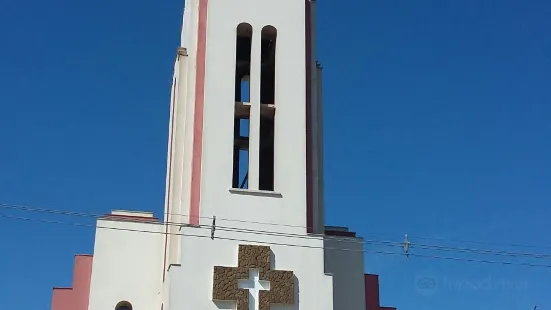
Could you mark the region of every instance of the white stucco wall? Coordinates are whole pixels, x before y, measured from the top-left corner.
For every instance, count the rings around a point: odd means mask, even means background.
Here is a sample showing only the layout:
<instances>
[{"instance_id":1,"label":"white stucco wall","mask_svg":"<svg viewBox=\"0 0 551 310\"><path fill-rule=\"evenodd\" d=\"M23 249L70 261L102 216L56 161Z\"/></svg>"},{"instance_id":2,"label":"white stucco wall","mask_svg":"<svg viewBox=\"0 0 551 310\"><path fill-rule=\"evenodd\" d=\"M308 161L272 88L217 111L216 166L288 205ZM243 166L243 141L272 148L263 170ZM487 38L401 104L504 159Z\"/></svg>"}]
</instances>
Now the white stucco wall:
<instances>
[{"instance_id":1,"label":"white stucco wall","mask_svg":"<svg viewBox=\"0 0 551 310\"><path fill-rule=\"evenodd\" d=\"M325 272L329 273L333 275L334 310L365 310L365 295L364 272L363 246L361 238L340 237L326 236L324 243L325 245Z\"/></svg>"},{"instance_id":2,"label":"white stucco wall","mask_svg":"<svg viewBox=\"0 0 551 310\"><path fill-rule=\"evenodd\" d=\"M209 229L184 227L181 233L194 236L182 236L182 266L171 266L169 273L170 289L169 302L165 306L165 310L195 309L212 310L231 308L232 303L225 303L220 307L212 301L213 275L213 266L221 266L236 267L238 260L238 244L257 244L270 246L275 258L275 269L293 271L297 280L295 287L295 305L289 307L277 306L272 306L273 310L279 309L310 310L331 309L332 301L332 277L324 274L322 240L311 238L299 238L279 237L237 232L216 232L217 238L211 241ZM246 239L251 242L242 242L231 240L222 240L222 238L235 239ZM275 245L272 243L293 244L298 246Z\"/></svg>"},{"instance_id":3,"label":"white stucco wall","mask_svg":"<svg viewBox=\"0 0 551 310\"><path fill-rule=\"evenodd\" d=\"M203 146L201 192L201 216L211 216L248 221L273 222L298 226L306 226L306 167L305 148L306 144L305 125L305 78L304 1L288 0L236 0L234 1L209 1L208 6L208 14ZM281 198L250 196L229 193L232 181L235 61L236 28L243 21L253 26L253 51L251 67L251 79L259 74L260 50L260 37L262 28L267 25L273 25L277 30L276 58L275 129L275 191L282 194ZM258 104L259 83L251 80L251 102L253 106Z\"/></svg>"},{"instance_id":4,"label":"white stucco wall","mask_svg":"<svg viewBox=\"0 0 551 310\"><path fill-rule=\"evenodd\" d=\"M164 235L160 233L163 226L158 224L107 220L99 219L97 224L92 271L89 305L88 310L113 310L119 301L129 301L135 310L150 309L159 310L161 305L162 270ZM115 229L99 228L106 227ZM152 233L140 232L147 231Z\"/></svg>"}]
</instances>

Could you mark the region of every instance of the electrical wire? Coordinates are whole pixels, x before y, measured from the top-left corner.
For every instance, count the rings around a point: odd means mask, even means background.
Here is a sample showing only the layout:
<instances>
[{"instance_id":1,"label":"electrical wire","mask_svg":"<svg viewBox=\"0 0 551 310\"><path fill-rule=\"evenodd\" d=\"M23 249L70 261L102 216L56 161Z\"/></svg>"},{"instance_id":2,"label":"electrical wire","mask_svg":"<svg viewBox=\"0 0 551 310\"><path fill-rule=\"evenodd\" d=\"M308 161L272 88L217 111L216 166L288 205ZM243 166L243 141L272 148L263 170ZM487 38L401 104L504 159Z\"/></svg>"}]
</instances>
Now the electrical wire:
<instances>
[{"instance_id":1,"label":"electrical wire","mask_svg":"<svg viewBox=\"0 0 551 310\"><path fill-rule=\"evenodd\" d=\"M472 254L478 254L511 257L519 257L539 259L551 259L551 255L547 254L531 253L522 253L505 251L487 250L476 249L436 245L417 243L410 243L410 246L417 249L465 253ZM248 229L224 226L216 226L217 230L223 231L243 233L260 234L270 236L304 239L319 239L319 237L294 233L259 230ZM0 204L0 208L5 208L33 212L39 212L62 215L72 216L91 217L95 219L99 219L105 216L91 213L73 212L60 210L22 206L18 205ZM405 243L385 240L377 240L371 239L365 240L361 240L350 238L345 238L331 237L332 240L339 241L351 244L373 245L392 246L403 247ZM182 223L170 222L166 222L157 224L169 226L182 226ZM129 222L142 222L142 221L130 219L124 219ZM250 221L238 220L244 223L250 223ZM211 219L214 217L204 217L203 218ZM253 222L257 224L262 222Z\"/></svg>"},{"instance_id":2,"label":"electrical wire","mask_svg":"<svg viewBox=\"0 0 551 310\"><path fill-rule=\"evenodd\" d=\"M32 218L20 217L0 214L0 218L15 219L15 220L34 221L55 224L63 224L84 227L93 227L101 229L108 229L112 230L169 235L176 235L189 237L210 238L210 236L168 232L136 229L122 228L71 222L66 222L49 220ZM225 240L252 243L259 243L273 245L307 248L329 250L369 253L387 255L404 255L403 253L397 252L380 251L369 249L363 249L337 248L314 246L299 244L295 244L275 242L264 242L256 240L250 240L238 238L230 238L218 236L214 239L221 240ZM414 253L408 253L407 256L424 258L470 262L493 264L512 265L535 267L551 268L551 265L526 263L522 262L484 260L456 257L431 255ZM400 246L402 245L396 242L392 242L373 240L367 240L362 244L371 245ZM56 211L51 213L67 215L85 214L87 213L63 212L58 212L61 210L40 209L46 211ZM230 231L260 235L262 234L248 231L242 231L236 229ZM201 229L212 229L207 224L197 227ZM161 223L156 223L159 225L165 225ZM39 208L34 208L35 212ZM519 253L510 253L514 255Z\"/></svg>"},{"instance_id":3,"label":"electrical wire","mask_svg":"<svg viewBox=\"0 0 551 310\"><path fill-rule=\"evenodd\" d=\"M191 237L212 239L210 236L204 235L181 233L176 233L160 231L136 229L104 226L81 223L58 221L23 217L0 214L0 218L27 221L34 221L43 223L68 225L80 227L86 227L121 231L145 233ZM365 252L365 250L342 248L336 248L316 246L298 244L294 244L274 242L267 242L255 240L250 240L237 238L217 237L213 239L220 240L237 241L241 242L256 243L285 246L298 247L314 249L335 250L353 252ZM203 229L210 230L210 227L199 226L198 229ZM400 255L400 253L388 252L388 254L393 254ZM375 252L375 251L369 250Z\"/></svg>"},{"instance_id":4,"label":"electrical wire","mask_svg":"<svg viewBox=\"0 0 551 310\"><path fill-rule=\"evenodd\" d=\"M431 255L417 254L413 253L409 256L424 258L438 259L458 261L469 262L482 263L491 264L514 265L518 266L537 267L551 268L551 265L537 264L525 263L521 262L501 261L496 261L484 260L464 258L452 257L441 256Z\"/></svg>"},{"instance_id":5,"label":"electrical wire","mask_svg":"<svg viewBox=\"0 0 551 310\"><path fill-rule=\"evenodd\" d=\"M0 203L0 208L14 209L15 210L33 212L39 212L51 214L72 216L87 217L98 220L110 215L109 214L103 215L89 213L73 212L51 209L39 208L16 205L4 204ZM225 226L216 226L216 230L227 231L257 233L262 233L267 235L284 237L308 239L320 239L314 235L303 235L290 233L271 231L252 230ZM361 244L364 241L348 238L344 238L332 237L332 240ZM179 222L157 222L156 225L171 226L176 226L180 227L186 224ZM132 222L143 223L143 220L129 218L125 218L125 222ZM251 223L247 221L240 221L244 223ZM213 219L213 217L202 217L205 218ZM210 229L210 225L206 226ZM253 223L259 223L258 221Z\"/></svg>"},{"instance_id":6,"label":"electrical wire","mask_svg":"<svg viewBox=\"0 0 551 310\"><path fill-rule=\"evenodd\" d=\"M414 248L428 250L455 252L474 254L481 254L501 256L512 257L520 257L540 259L551 259L551 255L547 254L531 253L522 253L505 251L487 250L465 248L446 246L415 243L409 243ZM93 217L91 218L99 219L105 216L91 213L73 212L53 209L39 208L16 205L4 204L0 203L0 208L5 208L33 212L43 212L45 213L72 216ZM221 226L216 226L217 230L232 232L259 234L272 236L305 239L319 239L319 237L308 235L271 231L246 229L233 227ZM331 237L332 240L355 244L393 246L403 247L405 243L385 240L360 240L349 238L345 238ZM182 223L170 222L166 222L157 224L169 226L182 226ZM139 220L125 219L128 222L143 222ZM240 220L241 222L250 223L249 221ZM212 219L214 217L203 217Z\"/></svg>"},{"instance_id":7,"label":"electrical wire","mask_svg":"<svg viewBox=\"0 0 551 310\"><path fill-rule=\"evenodd\" d=\"M414 236L413 239L433 241L441 241L461 243L467 243L485 245L497 246L512 247L526 248L545 249L550 250L551 246L537 245L522 244L514 243L502 243L483 241L468 240L462 239L448 238L426 237L418 236Z\"/></svg>"},{"instance_id":8,"label":"electrical wire","mask_svg":"<svg viewBox=\"0 0 551 310\"><path fill-rule=\"evenodd\" d=\"M451 251L502 256L503 255L520 256L540 258L549 258L550 255L545 254L523 253L516 253L503 251L468 249L457 247L430 245L414 242L411 244L418 248L428 249L429 246L431 250L442 251ZM529 248L550 250L551 246L537 245L515 244L499 243L482 241L429 237L417 236L413 236L411 240L445 241L447 242L466 243L506 247L512 247ZM50 209L30 207L10 204L0 203L0 208L6 208L24 211L39 212L72 216L100 218L106 215ZM217 221L224 221L238 223L254 224L279 227L300 228L309 228L306 226L285 224L279 223L243 220L217 217ZM394 237L388 234L376 233L365 233L369 236ZM345 237L342 241L354 243L363 242ZM182 225L178 222L174 222L166 221L162 224L169 225ZM187 218L189 215L173 213L168 213L168 215L174 215ZM212 220L212 216L198 216L199 219ZM233 229L230 227L218 226L217 229ZM281 232L265 232L271 234L276 234L281 235ZM311 237L309 236L299 235L302 237Z\"/></svg>"},{"instance_id":9,"label":"electrical wire","mask_svg":"<svg viewBox=\"0 0 551 310\"><path fill-rule=\"evenodd\" d=\"M446 251L458 252L480 254L486 254L491 255L506 256L527 257L532 258L551 259L551 255L547 254L531 253L523 253L504 251L485 250L479 249L461 248L457 247L453 247L434 245L416 244L412 244L412 248L418 248L427 250Z\"/></svg>"}]
</instances>

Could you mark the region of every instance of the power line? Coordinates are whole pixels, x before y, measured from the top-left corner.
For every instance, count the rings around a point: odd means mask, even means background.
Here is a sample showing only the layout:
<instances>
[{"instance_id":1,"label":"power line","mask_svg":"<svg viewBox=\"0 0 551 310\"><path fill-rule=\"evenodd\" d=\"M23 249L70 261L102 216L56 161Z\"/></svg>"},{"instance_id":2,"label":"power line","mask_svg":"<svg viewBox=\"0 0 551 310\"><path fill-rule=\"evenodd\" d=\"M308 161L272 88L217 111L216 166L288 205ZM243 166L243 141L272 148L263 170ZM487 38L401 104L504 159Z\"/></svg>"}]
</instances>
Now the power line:
<instances>
[{"instance_id":1,"label":"power line","mask_svg":"<svg viewBox=\"0 0 551 310\"><path fill-rule=\"evenodd\" d=\"M531 253L523 253L503 251L474 249L446 246L415 243L408 242L408 246L419 249L440 251L457 252L473 254L480 254L501 256L510 257L519 257L539 259L551 259L551 255L547 254ZM304 239L319 239L319 237L308 235L271 231L246 229L226 226L217 226L216 229L223 231L257 234L281 237ZM101 218L105 215L100 215L91 213L73 212L60 210L22 206L18 205L0 204L1 208L14 209L23 211L36 212L73 216L91 217L97 219ZM404 247L404 243L384 240L360 240L348 238L342 238L330 237L334 240L344 242L351 244L376 245ZM184 223L168 222L156 224L170 226L182 226ZM129 222L142 222L137 220L128 219ZM240 220L241 222L248 223L248 221ZM206 218L213 218L211 217L203 217Z\"/></svg>"},{"instance_id":2,"label":"power line","mask_svg":"<svg viewBox=\"0 0 551 310\"><path fill-rule=\"evenodd\" d=\"M533 253L523 253L504 251L475 249L467 248L417 243L412 243L408 241L408 246L417 249L440 251L457 252L472 254L492 255L510 257L519 257L539 259L551 259L551 255L547 254ZM71 216L90 217L95 219L99 219L105 216L91 213L75 212L51 209L30 207L17 205L3 204L0 203L0 208L14 209L23 211L36 212ZM260 230L248 229L224 226L216 226L217 230L232 232L258 234L272 236L303 239L319 239L315 236L284 232ZM362 240L347 238L330 237L334 240L344 242L351 244L374 245L404 247L404 242L399 242L384 240L376 240L372 239ZM176 226L180 227L184 224L180 222L166 222L157 224L169 226ZM251 223L250 221L242 220L235 220L244 223ZM138 220L126 219L130 222L142 222ZM212 219L212 217L202 217L205 218ZM260 222L252 222L255 223L262 223Z\"/></svg>"},{"instance_id":3,"label":"power line","mask_svg":"<svg viewBox=\"0 0 551 310\"><path fill-rule=\"evenodd\" d=\"M488 250L466 248L458 247L435 245L416 243L412 243L408 241L408 246L414 249L419 249L441 251L459 252L473 254L481 254L512 257L520 257L542 259L551 259L551 254L529 253L523 253L506 251ZM219 226L216 228L223 231L230 231L254 233L275 236L282 236L298 238L308 238L309 236L260 230L255 230L238 228ZM345 242L368 244L376 244L380 245L404 247L404 242L399 242L384 240L378 240L368 239L361 241L348 238L341 240Z\"/></svg>"},{"instance_id":4,"label":"power line","mask_svg":"<svg viewBox=\"0 0 551 310\"><path fill-rule=\"evenodd\" d=\"M57 221L24 217L5 215L0 213L0 218L27 221L34 221L43 223L68 225L80 227L84 227L104 229L119 231L146 233L168 235L203 238L210 238L210 236L184 233L175 233L169 232L148 230L113 227L104 226L81 223ZM299 247L315 249L334 250L354 252L366 252L364 250L341 248L322 247L306 245L272 242L267 242L255 240L249 240L236 238L216 237L215 239L219 240L240 241L240 242L257 243L286 246ZM385 254L401 255L401 253L393 252L389 252ZM210 227L199 226L198 229L210 229ZM371 252L379 252L377 251L368 250Z\"/></svg>"},{"instance_id":5,"label":"power line","mask_svg":"<svg viewBox=\"0 0 551 310\"><path fill-rule=\"evenodd\" d=\"M551 259L551 255L547 254L531 253L523 253L504 251L487 250L477 249L464 248L433 245L417 244L413 244L413 247L427 250L446 251L461 252L466 253L483 254L503 256L507 256L526 257L532 258Z\"/></svg>"},{"instance_id":6,"label":"power line","mask_svg":"<svg viewBox=\"0 0 551 310\"><path fill-rule=\"evenodd\" d=\"M15 219L15 220L34 221L55 224L63 224L82 227L93 227L101 229L105 229L144 233L150 233L168 235L178 235L187 237L210 238L210 236L179 233L175 233L159 231L153 231L134 229L111 227L71 222L65 222L31 218L4 215L0 215L0 218ZM297 247L316 249L356 252L360 252L387 255L403 255L403 253L396 252L380 251L369 249L357 250L359 249L322 247L297 244L274 242L266 242L255 240L250 240L238 238L216 237L216 239L251 243L259 243L273 245ZM444 256L428 255L424 254L410 253L409 256L423 258L471 262L492 264L513 265L535 267L551 268L551 265L526 263L522 262L500 261L483 260L457 257ZM390 244L381 241L371 240L363 243L367 245L374 245L397 246L397 244ZM200 226L199 229L210 229L210 227ZM250 233L252 232L234 230L237 232L246 233ZM255 233L256 235L260 235L260 233ZM156 223L161 225L161 223Z\"/></svg>"},{"instance_id":7,"label":"power line","mask_svg":"<svg viewBox=\"0 0 551 310\"><path fill-rule=\"evenodd\" d=\"M501 261L480 260L476 259L463 258L453 257L438 256L432 255L416 254L412 253L414 254L410 254L410 256L425 258L439 259L448 260L468 262L482 263L493 264L512 265L532 267L538 267L551 268L551 265L534 264L528 263L519 262Z\"/></svg>"},{"instance_id":8,"label":"power line","mask_svg":"<svg viewBox=\"0 0 551 310\"><path fill-rule=\"evenodd\" d=\"M0 208L13 209L23 211L44 213L60 215L86 217L96 219L101 219L108 215L102 215L91 213L74 212L59 210L24 206L7 204L0 203ZM319 239L318 237L310 235L306 235L273 231L255 230L224 226L216 226L217 230L260 234L283 237L307 239ZM366 241L348 238L331 237L332 240L340 241L349 243L364 244ZM172 226L176 226L180 227L186 224L179 222L159 222L158 225ZM401 244L397 242L385 241L377 241L383 244L394 244L401 247ZM256 222L241 220L235 220L235 222L260 224L263 222ZM144 221L128 218L124 221L141 223ZM282 225L273 223L273 225L292 227L306 227L304 226ZM213 219L213 217L200 217L206 219ZM188 217L187 215L183 215L184 217Z\"/></svg>"},{"instance_id":9,"label":"power line","mask_svg":"<svg viewBox=\"0 0 551 310\"><path fill-rule=\"evenodd\" d=\"M455 247L435 245L430 245L414 242L413 241L412 246L421 247L431 247L431 250L444 251L470 252L472 253L494 255L504 255L523 256L539 258L551 256L546 254L524 253L516 253L512 252L488 250L468 249L460 247ZM19 205L0 203L0 208L4 208L25 211L64 215L70 216L87 217L91 217L97 219L104 217L106 214L99 214L51 209L31 207ZM513 247L530 248L551 250L551 246L518 244L497 243L493 242L458 239L439 238L435 237L412 236L413 240L443 241L461 243L468 243L484 245L488 245L506 247ZM307 226L268 222L254 221L216 217L218 221L224 221L237 223L254 224L279 227L300 228L308 228ZM388 234L367 232L366 236L397 237ZM175 225L181 226L183 224L179 222L165 221L163 224L170 226ZM196 216L196 218L209 220L213 220L213 216ZM190 215L174 213L167 213L170 215L175 215L185 217L190 217ZM358 241L347 238L342 240L348 242L357 243ZM224 228L231 229L234 227L217 226L217 228L224 229ZM281 232L268 232L275 234L281 234ZM300 237L310 237L308 236L300 235ZM258 232L267 232L258 230Z\"/></svg>"},{"instance_id":10,"label":"power line","mask_svg":"<svg viewBox=\"0 0 551 310\"><path fill-rule=\"evenodd\" d=\"M4 204L0 203L0 208L13 209L23 211L44 213L60 215L75 216L92 218L98 220L110 215L102 215L91 213L73 212L60 210L41 208ZM223 231L247 232L252 233L262 233L267 235L284 237L288 237L308 239L319 239L314 236L289 233L272 231L251 230L233 227L221 226L217 226L216 228ZM179 227L185 225L185 223L179 222L157 222L153 224L168 226L177 226ZM364 243L363 241L347 238L340 238L332 238L332 240L342 241L352 243ZM132 222L143 223L142 220L127 218L125 222ZM242 223L252 223L250 222L241 220ZM201 217L204 218L213 219L213 217ZM256 224L261 222L252 222ZM208 226L209 230L210 226Z\"/></svg>"},{"instance_id":11,"label":"power line","mask_svg":"<svg viewBox=\"0 0 551 310\"><path fill-rule=\"evenodd\" d=\"M101 215L90 213L85 213L68 211L52 209L41 208L31 207L19 205L0 203L0 208L18 210L22 211L35 212L40 212L44 213L64 215L73 216L90 217L97 218L101 217Z\"/></svg>"},{"instance_id":12,"label":"power line","mask_svg":"<svg viewBox=\"0 0 551 310\"><path fill-rule=\"evenodd\" d=\"M461 243L466 243L486 245L499 246L513 247L528 248L551 249L551 246L537 245L518 244L514 243L510 244L504 243L500 243L484 241L467 240L463 239L448 238L426 237L415 236L414 239L424 240L437 241L443 241Z\"/></svg>"}]
</instances>

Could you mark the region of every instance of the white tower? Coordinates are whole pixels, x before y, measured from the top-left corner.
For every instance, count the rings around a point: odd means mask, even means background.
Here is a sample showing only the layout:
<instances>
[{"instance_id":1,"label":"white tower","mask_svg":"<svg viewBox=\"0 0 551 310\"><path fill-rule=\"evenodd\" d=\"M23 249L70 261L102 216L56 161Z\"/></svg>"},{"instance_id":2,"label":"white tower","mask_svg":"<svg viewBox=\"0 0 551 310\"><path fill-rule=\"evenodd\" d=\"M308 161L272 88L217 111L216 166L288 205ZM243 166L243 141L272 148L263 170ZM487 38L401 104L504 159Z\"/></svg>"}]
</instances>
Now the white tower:
<instances>
[{"instance_id":1,"label":"white tower","mask_svg":"<svg viewBox=\"0 0 551 310\"><path fill-rule=\"evenodd\" d=\"M282 303L293 309L331 309L334 300L347 301L343 308L364 309L362 252L355 252L352 262L340 256L338 260L326 256L323 216L321 69L315 60L315 0L187 0L182 33L182 47L178 50L173 79L165 219L166 225L163 310L188 308L223 309L235 307L231 303L237 303L237 309L268 310L270 304ZM326 270L339 273L334 264L343 265L356 276L341 278L357 288L344 290L340 296L333 288L335 276L326 274ZM241 286L240 281L249 278L254 281L248 286Z\"/></svg>"},{"instance_id":2,"label":"white tower","mask_svg":"<svg viewBox=\"0 0 551 310\"><path fill-rule=\"evenodd\" d=\"M182 36L182 47L178 51L173 78L165 218L165 222L198 225L211 225L211 217L216 216L220 223L227 218L226 226L236 225L230 220L239 220L240 228L256 229L251 223L278 223L277 230L302 234L323 233L323 203L321 107L321 69L315 62L314 0L236 0L232 1L206 0L186 0ZM175 225L167 225L167 231L173 233L167 240L167 264L180 263L180 242L176 233L180 228Z\"/></svg>"}]
</instances>

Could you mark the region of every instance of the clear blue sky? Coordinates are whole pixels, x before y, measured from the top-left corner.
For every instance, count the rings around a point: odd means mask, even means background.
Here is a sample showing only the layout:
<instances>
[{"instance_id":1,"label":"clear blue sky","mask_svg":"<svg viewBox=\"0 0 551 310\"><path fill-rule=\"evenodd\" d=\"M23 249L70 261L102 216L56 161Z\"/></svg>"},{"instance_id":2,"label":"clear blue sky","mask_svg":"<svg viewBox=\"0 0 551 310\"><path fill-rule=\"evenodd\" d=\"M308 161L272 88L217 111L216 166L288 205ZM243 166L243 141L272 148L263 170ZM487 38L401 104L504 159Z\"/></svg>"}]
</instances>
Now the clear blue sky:
<instances>
[{"instance_id":1,"label":"clear blue sky","mask_svg":"<svg viewBox=\"0 0 551 310\"><path fill-rule=\"evenodd\" d=\"M324 80L327 216L329 224L348 225L368 239L400 241L405 232L418 242L525 252L551 253L551 249L509 247L460 243L456 239L551 246L549 223L551 196L551 3L547 0L365 0L339 1L319 0L319 60L324 64ZM0 6L0 202L103 214L113 208L154 210L159 215L163 209L168 108L173 61L178 44L183 1L102 0L90 1L77 0L25 1L6 0ZM550 309L551 268L535 268L366 254L366 271L381 274L382 303L406 310L531 309L536 303L541 310ZM70 286L74 253L92 253L93 228L0 219L0 299L3 309L50 309L51 286ZM65 218L0 210L1 214L93 223L88 219ZM439 283L434 291L422 290L414 283L427 276ZM476 255L476 259L509 260L513 258ZM430 252L434 255L465 257L463 253ZM414 237L441 237L446 241L420 240ZM551 265L550 259L525 262ZM371 250L394 251L377 244Z\"/></svg>"}]
</instances>

